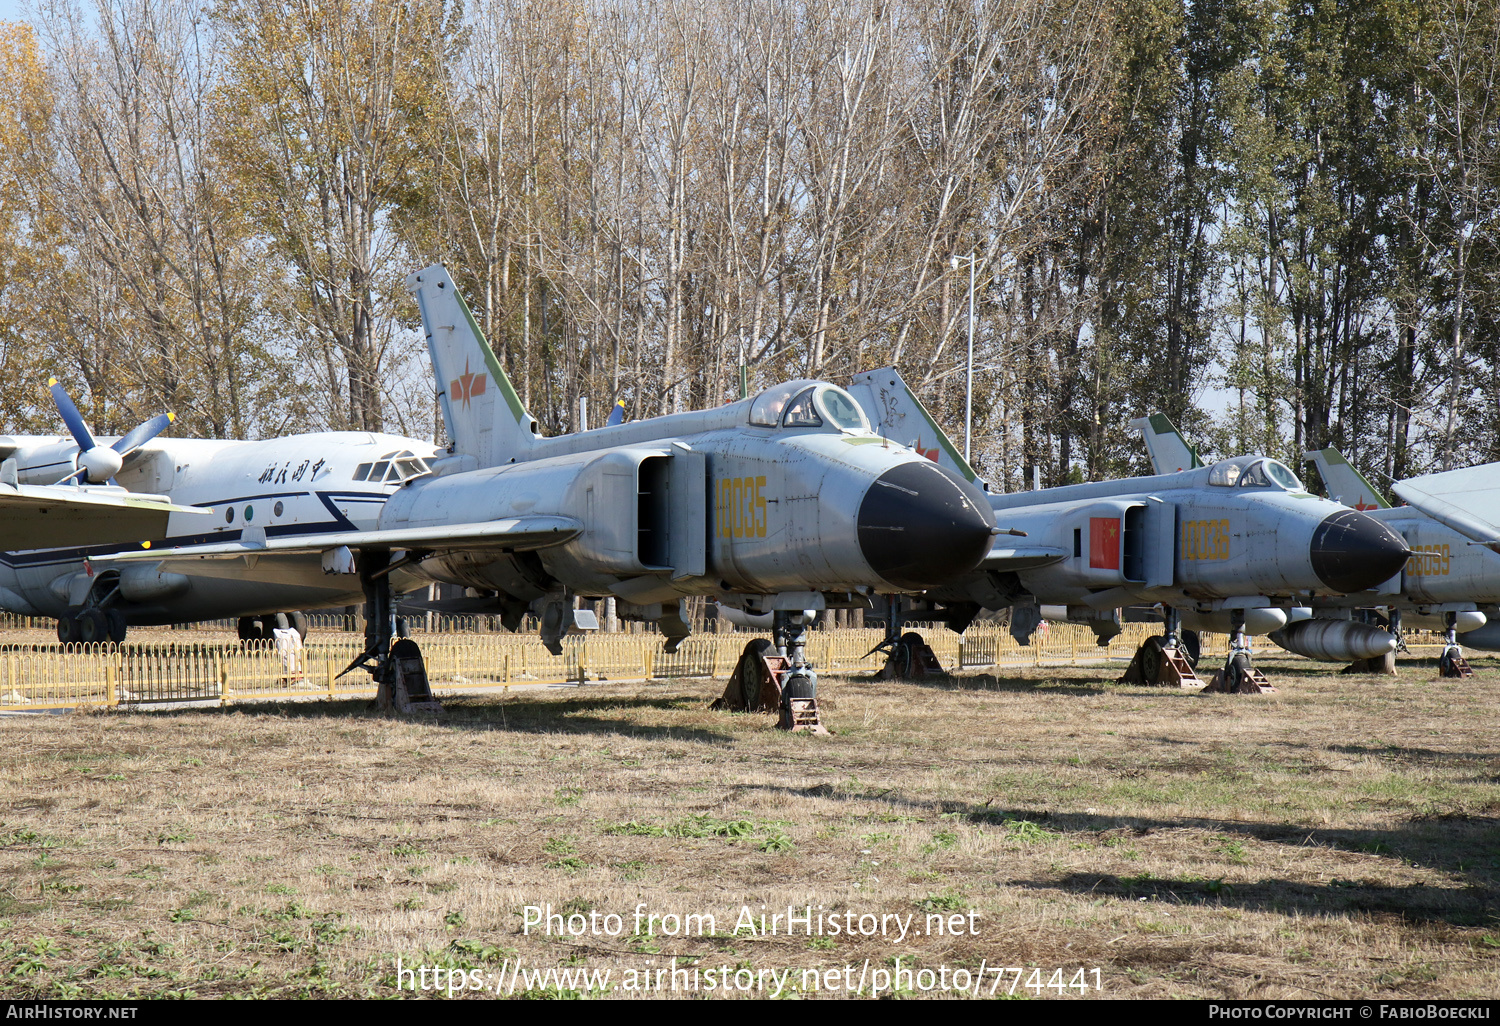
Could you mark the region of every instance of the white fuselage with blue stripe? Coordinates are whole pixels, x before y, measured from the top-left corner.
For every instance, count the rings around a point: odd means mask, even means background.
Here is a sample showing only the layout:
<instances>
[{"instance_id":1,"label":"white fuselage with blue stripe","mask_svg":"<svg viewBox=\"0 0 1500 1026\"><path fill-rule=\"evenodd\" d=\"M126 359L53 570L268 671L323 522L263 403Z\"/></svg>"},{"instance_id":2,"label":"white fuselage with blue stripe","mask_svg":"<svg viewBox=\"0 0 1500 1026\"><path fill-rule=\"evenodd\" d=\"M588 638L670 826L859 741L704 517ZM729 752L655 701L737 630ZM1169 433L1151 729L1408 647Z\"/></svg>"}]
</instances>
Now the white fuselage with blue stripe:
<instances>
[{"instance_id":1,"label":"white fuselage with blue stripe","mask_svg":"<svg viewBox=\"0 0 1500 1026\"><path fill-rule=\"evenodd\" d=\"M386 499L405 481L425 474L437 451L430 442L369 432L326 432L259 441L231 441L157 438L131 457L115 480L132 491L167 495L175 504L206 509L207 515L172 514L167 537L152 548L374 528ZM347 577L324 575L315 558L305 567L280 567L271 575L243 560L203 565L202 573L161 573L151 564L130 566L102 582L92 560L123 550L120 545L82 546L0 553L0 607L26 615L63 616L81 609L103 586L120 588L112 603L133 624L160 624L351 604L363 601ZM22 482L50 483L68 472L76 445L69 439L10 438L0 443L17 463Z\"/></svg>"}]
</instances>

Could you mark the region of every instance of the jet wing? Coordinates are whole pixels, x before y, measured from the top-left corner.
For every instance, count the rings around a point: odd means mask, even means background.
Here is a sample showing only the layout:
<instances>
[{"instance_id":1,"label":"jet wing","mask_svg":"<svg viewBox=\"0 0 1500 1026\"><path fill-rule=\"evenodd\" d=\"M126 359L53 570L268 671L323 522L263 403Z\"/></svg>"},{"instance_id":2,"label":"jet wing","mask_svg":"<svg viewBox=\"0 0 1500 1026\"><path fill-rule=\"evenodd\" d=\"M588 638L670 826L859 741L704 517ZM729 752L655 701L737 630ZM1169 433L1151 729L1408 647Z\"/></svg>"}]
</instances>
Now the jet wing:
<instances>
[{"instance_id":1,"label":"jet wing","mask_svg":"<svg viewBox=\"0 0 1500 1026\"><path fill-rule=\"evenodd\" d=\"M60 486L0 483L0 551L156 541L166 536L169 514L210 514L210 510L175 505L158 496L132 494L118 488L95 489Z\"/></svg>"},{"instance_id":2,"label":"jet wing","mask_svg":"<svg viewBox=\"0 0 1500 1026\"><path fill-rule=\"evenodd\" d=\"M166 568L191 572L193 562L208 560L254 559L258 562L283 557L303 557L341 548L390 550L399 549L439 552L455 550L517 551L544 548L564 543L581 533L581 524L571 517L546 515L515 518L469 524L265 537L257 531L236 541L143 550L109 556L95 562L159 562Z\"/></svg>"},{"instance_id":3,"label":"jet wing","mask_svg":"<svg viewBox=\"0 0 1500 1026\"><path fill-rule=\"evenodd\" d=\"M1474 467L1410 478L1393 485L1394 494L1418 510L1476 542L1488 544L1494 549L1500 541L1500 463L1492 463Z\"/></svg>"},{"instance_id":4,"label":"jet wing","mask_svg":"<svg viewBox=\"0 0 1500 1026\"><path fill-rule=\"evenodd\" d=\"M978 570L1020 572L1039 568L1060 562L1069 556L1070 552L1062 548L1046 546L1017 546L1002 542L995 545L981 562Z\"/></svg>"}]
</instances>

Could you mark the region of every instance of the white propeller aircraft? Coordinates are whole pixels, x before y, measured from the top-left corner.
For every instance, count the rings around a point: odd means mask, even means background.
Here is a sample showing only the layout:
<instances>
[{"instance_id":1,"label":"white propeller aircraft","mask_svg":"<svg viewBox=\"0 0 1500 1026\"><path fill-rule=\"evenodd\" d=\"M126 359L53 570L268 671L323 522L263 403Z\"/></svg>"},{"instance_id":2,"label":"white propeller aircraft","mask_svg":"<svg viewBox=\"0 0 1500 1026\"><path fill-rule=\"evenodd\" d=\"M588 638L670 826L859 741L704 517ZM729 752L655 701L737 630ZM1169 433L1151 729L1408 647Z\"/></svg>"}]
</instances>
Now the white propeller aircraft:
<instances>
[{"instance_id":1,"label":"white propeller aircraft","mask_svg":"<svg viewBox=\"0 0 1500 1026\"><path fill-rule=\"evenodd\" d=\"M0 607L24 615L57 617L59 639L65 642L123 641L128 627L238 617L242 638L269 637L274 626L304 626L300 610L361 602L362 591L346 579L324 576L315 558L310 575L256 572L251 559L234 566L203 564L188 574L164 571L151 565L107 563L108 557L154 544L179 545L232 540L251 547L268 539L372 527L385 500L405 482L430 474L438 451L430 442L358 431L307 434L259 442L158 438L173 418L165 413L117 439L95 439L72 402L55 379L50 388L72 437L0 437Z\"/></svg>"}]
</instances>

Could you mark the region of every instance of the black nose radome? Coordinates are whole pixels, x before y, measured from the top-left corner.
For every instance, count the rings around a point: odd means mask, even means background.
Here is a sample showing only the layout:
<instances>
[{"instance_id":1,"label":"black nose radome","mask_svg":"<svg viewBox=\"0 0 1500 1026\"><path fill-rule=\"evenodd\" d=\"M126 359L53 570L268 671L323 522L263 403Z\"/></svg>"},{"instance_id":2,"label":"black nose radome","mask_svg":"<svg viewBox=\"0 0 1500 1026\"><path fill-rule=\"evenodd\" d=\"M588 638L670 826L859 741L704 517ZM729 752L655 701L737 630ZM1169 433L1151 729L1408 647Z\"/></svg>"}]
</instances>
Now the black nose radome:
<instances>
[{"instance_id":1,"label":"black nose radome","mask_svg":"<svg viewBox=\"0 0 1500 1026\"><path fill-rule=\"evenodd\" d=\"M1347 510L1329 515L1316 529L1309 550L1311 566L1318 577L1333 591L1346 594L1372 589L1400 571L1410 552L1403 538L1384 524L1358 511Z\"/></svg>"},{"instance_id":2,"label":"black nose radome","mask_svg":"<svg viewBox=\"0 0 1500 1026\"><path fill-rule=\"evenodd\" d=\"M973 569L987 553L992 542L993 512L937 467L924 461L914 461L885 472L868 490L860 506L857 521L859 544L865 559L882 578L903 589L921 590L938 586Z\"/></svg>"}]
</instances>

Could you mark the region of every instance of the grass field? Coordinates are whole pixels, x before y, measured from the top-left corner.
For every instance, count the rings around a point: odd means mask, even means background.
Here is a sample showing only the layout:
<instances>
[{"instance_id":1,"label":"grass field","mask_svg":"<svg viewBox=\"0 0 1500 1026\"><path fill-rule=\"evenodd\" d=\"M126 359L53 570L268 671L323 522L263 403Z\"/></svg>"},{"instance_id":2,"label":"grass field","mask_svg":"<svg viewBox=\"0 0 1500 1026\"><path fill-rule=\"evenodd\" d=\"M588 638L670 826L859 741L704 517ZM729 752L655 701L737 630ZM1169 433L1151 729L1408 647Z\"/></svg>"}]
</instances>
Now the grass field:
<instances>
[{"instance_id":1,"label":"grass field","mask_svg":"<svg viewBox=\"0 0 1500 1026\"><path fill-rule=\"evenodd\" d=\"M1430 665L1404 665L1400 679L1337 676L1335 669L1294 659L1262 661L1282 690L1269 696L1208 696L1114 686L1105 669L1032 670L911 685L825 677L820 695L833 738L782 734L767 716L709 712L722 683L612 685L453 699L436 722L385 720L356 702L151 713L21 717L0 721L0 985L3 997L386 996L427 986L510 985L538 997L599 990L600 978L519 975L552 968L611 972L604 991L616 997L672 985L754 996L866 992L952 994L937 982L1027 997L1492 997L1500 993L1500 761L1500 665L1479 659L1474 680L1438 681ZM810 905L824 936L771 920ZM548 907L562 919L523 932L527 906ZM868 934L827 934L830 918Z\"/></svg>"}]
</instances>

